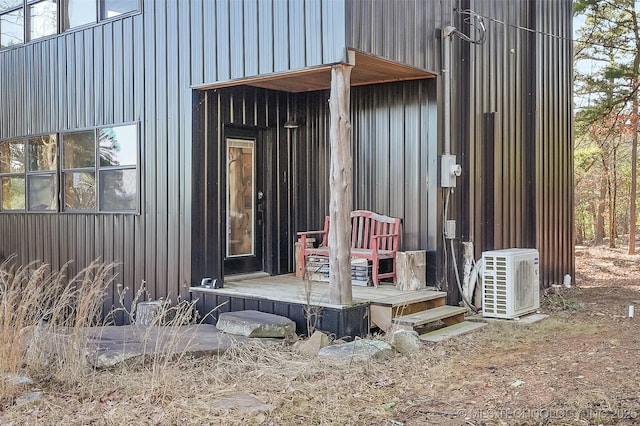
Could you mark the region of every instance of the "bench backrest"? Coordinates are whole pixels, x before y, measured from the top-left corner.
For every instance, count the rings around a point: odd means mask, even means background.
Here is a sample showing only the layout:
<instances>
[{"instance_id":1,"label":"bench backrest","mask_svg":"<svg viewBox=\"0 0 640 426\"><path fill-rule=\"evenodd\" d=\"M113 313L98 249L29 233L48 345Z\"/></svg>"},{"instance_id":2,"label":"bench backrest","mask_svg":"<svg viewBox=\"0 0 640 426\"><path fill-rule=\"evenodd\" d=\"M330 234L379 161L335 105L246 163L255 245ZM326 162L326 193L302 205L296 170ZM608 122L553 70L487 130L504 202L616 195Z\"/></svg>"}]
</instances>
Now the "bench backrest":
<instances>
[{"instance_id":1,"label":"bench backrest","mask_svg":"<svg viewBox=\"0 0 640 426\"><path fill-rule=\"evenodd\" d=\"M394 218L378 214L370 211L362 210L351 211L352 229L351 244L352 248L371 249L376 242L375 236L383 235L385 236L377 239L378 249L397 251L399 247L400 224L401 220L398 218Z\"/></svg>"},{"instance_id":2,"label":"bench backrest","mask_svg":"<svg viewBox=\"0 0 640 426\"><path fill-rule=\"evenodd\" d=\"M377 238L378 242L378 249L383 250L387 250L398 251L401 221L401 218L394 218L378 214L374 212L363 210L357 210L350 213L352 225L351 248L371 249L375 241L374 236L381 235L385 235L385 237ZM329 216L325 217L322 246L328 246L328 237L330 222Z\"/></svg>"}]
</instances>

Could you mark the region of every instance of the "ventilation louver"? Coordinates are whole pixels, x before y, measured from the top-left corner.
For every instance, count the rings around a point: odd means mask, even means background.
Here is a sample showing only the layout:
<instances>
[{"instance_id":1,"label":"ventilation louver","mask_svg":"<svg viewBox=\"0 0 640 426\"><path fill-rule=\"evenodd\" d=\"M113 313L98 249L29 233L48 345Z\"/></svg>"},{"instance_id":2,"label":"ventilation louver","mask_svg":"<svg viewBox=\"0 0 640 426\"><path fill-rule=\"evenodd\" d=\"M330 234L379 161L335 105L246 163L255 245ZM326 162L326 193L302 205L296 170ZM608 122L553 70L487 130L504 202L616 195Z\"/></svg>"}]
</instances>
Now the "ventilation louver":
<instances>
[{"instance_id":1,"label":"ventilation louver","mask_svg":"<svg viewBox=\"0 0 640 426\"><path fill-rule=\"evenodd\" d=\"M482 300L483 316L488 317L512 319L537 310L540 306L539 289L539 252L534 249L506 249L484 252L482 256L484 265L483 272Z\"/></svg>"}]
</instances>

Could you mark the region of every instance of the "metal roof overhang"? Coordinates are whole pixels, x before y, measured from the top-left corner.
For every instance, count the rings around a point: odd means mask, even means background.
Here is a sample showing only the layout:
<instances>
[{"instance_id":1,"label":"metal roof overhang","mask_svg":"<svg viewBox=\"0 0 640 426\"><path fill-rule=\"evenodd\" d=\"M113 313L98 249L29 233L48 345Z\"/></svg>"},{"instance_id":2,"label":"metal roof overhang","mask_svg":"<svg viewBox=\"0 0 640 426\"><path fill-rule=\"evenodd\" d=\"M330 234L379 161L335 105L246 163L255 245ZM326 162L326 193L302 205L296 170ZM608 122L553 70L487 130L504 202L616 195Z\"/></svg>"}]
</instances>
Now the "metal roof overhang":
<instances>
[{"instance_id":1,"label":"metal roof overhang","mask_svg":"<svg viewBox=\"0 0 640 426\"><path fill-rule=\"evenodd\" d=\"M296 93L329 89L331 82L331 65L322 65L322 66L287 72L264 75L195 86L193 88L202 90L243 85L247 85L276 90ZM354 65L351 75L351 86L358 86L390 82L434 78L435 75L424 70L357 51L349 50L350 63Z\"/></svg>"}]
</instances>

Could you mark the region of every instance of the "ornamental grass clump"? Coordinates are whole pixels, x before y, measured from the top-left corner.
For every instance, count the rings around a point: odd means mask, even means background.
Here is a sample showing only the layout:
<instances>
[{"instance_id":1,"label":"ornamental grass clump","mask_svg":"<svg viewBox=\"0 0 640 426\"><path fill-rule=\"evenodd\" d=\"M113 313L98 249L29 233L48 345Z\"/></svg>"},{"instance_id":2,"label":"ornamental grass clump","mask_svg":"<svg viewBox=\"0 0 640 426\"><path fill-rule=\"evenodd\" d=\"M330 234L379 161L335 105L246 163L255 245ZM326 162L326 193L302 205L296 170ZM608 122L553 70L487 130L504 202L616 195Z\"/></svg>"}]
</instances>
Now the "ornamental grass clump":
<instances>
[{"instance_id":1,"label":"ornamental grass clump","mask_svg":"<svg viewBox=\"0 0 640 426\"><path fill-rule=\"evenodd\" d=\"M59 271L52 271L48 263L34 262L21 266L16 264L15 258L11 258L0 264L0 398L3 405L11 402L20 391L24 378L53 380L68 384L83 379L91 370L86 361L88 346L87 328L101 323L103 303L107 288L112 284L114 264L106 264L95 261L72 278L67 278L68 264Z\"/></svg>"}]
</instances>

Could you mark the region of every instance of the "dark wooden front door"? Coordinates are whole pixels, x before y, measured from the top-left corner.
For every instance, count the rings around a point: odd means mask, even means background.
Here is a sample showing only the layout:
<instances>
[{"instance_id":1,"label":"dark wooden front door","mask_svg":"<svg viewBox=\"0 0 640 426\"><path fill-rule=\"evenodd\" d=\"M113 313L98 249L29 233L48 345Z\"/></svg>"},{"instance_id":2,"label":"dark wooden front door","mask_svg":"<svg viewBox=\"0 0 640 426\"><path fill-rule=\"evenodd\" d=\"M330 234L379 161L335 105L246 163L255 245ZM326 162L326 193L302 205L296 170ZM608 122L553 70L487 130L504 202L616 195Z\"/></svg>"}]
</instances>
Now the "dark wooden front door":
<instances>
[{"instance_id":1,"label":"dark wooden front door","mask_svg":"<svg viewBox=\"0 0 640 426\"><path fill-rule=\"evenodd\" d=\"M223 217L225 221L225 239L223 249L225 275L255 272L264 270L264 213L266 200L264 194L264 175L262 161L264 157L258 132L246 129L229 129L226 133L224 142L225 174L225 213Z\"/></svg>"}]
</instances>

